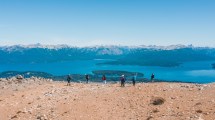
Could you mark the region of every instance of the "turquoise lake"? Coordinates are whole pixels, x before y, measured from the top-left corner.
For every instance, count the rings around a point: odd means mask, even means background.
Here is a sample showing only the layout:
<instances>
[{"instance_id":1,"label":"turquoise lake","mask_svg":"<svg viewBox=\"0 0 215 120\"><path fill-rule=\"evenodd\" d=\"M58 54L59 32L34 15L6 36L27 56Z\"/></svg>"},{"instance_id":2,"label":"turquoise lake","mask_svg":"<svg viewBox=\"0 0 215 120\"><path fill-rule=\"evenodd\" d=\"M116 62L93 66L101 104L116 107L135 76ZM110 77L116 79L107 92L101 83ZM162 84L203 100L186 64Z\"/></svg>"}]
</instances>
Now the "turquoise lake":
<instances>
[{"instance_id":1,"label":"turquoise lake","mask_svg":"<svg viewBox=\"0 0 215 120\"><path fill-rule=\"evenodd\" d=\"M54 75L58 75L77 74L84 74L88 73L88 74L92 73L93 70L123 70L133 72L139 72L144 73L144 77L146 78L150 78L150 76L153 72L155 74L155 78L158 79L168 81L174 81L189 82L202 83L206 83L215 82L215 69L212 69L211 63L215 63L215 61L211 61L191 62L187 62L177 67L154 67L146 66L124 65L97 65L97 63L101 63L106 61L108 60L96 59L95 60L73 61L49 63L26 64L0 64L0 72L9 71L38 71L50 73Z\"/></svg>"}]
</instances>

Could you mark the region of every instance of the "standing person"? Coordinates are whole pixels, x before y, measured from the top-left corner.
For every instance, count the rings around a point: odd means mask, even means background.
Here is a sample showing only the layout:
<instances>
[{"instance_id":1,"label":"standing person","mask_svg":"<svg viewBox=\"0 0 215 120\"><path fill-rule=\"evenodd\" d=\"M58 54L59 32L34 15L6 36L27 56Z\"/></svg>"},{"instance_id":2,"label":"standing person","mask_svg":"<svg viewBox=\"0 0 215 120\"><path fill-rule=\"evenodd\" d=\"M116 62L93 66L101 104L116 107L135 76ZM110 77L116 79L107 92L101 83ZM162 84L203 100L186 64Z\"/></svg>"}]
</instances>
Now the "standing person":
<instances>
[{"instance_id":1,"label":"standing person","mask_svg":"<svg viewBox=\"0 0 215 120\"><path fill-rule=\"evenodd\" d=\"M68 75L67 78L67 86L68 86L72 85L70 84L71 80L72 79L70 75Z\"/></svg>"},{"instance_id":2,"label":"standing person","mask_svg":"<svg viewBox=\"0 0 215 120\"><path fill-rule=\"evenodd\" d=\"M89 80L89 75L87 74L85 75L86 81L87 84Z\"/></svg>"},{"instance_id":3,"label":"standing person","mask_svg":"<svg viewBox=\"0 0 215 120\"><path fill-rule=\"evenodd\" d=\"M135 74L134 75L132 79L133 86L135 86L137 77L137 73Z\"/></svg>"},{"instance_id":4,"label":"standing person","mask_svg":"<svg viewBox=\"0 0 215 120\"><path fill-rule=\"evenodd\" d=\"M125 76L123 74L121 77L121 87L125 87Z\"/></svg>"},{"instance_id":5,"label":"standing person","mask_svg":"<svg viewBox=\"0 0 215 120\"><path fill-rule=\"evenodd\" d=\"M107 76L103 75L102 79L104 82L105 85L106 83L106 77Z\"/></svg>"},{"instance_id":6,"label":"standing person","mask_svg":"<svg viewBox=\"0 0 215 120\"><path fill-rule=\"evenodd\" d=\"M153 72L151 76L151 81L154 82L154 81L155 76Z\"/></svg>"}]
</instances>

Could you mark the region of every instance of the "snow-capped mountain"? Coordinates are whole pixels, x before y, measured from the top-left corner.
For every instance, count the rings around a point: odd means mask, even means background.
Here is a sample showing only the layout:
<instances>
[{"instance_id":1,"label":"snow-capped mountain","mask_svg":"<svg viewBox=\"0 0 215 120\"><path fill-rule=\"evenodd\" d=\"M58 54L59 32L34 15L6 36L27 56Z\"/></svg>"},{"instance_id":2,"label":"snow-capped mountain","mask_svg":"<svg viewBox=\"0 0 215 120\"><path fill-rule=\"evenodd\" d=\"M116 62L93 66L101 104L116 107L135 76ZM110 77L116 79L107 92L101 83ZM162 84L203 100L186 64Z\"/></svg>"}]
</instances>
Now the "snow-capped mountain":
<instances>
[{"instance_id":1,"label":"snow-capped mountain","mask_svg":"<svg viewBox=\"0 0 215 120\"><path fill-rule=\"evenodd\" d=\"M191 45L187 45L189 46L183 45L178 45L160 46L153 45L145 46L147 45L133 46L125 46L107 45L101 46L97 45L95 46L81 47L71 46L63 44L57 45L45 45L38 43L37 44L23 45L19 44L21 45L4 46L0 46L0 50L6 51L9 52L21 51L31 49L48 49L52 50L69 49L79 49L86 52L87 51L93 52L97 52L97 54L101 55L105 54L112 55L119 55L124 54L132 50L139 49L145 49L162 50L170 50L186 48L195 48Z\"/></svg>"},{"instance_id":2,"label":"snow-capped mountain","mask_svg":"<svg viewBox=\"0 0 215 120\"><path fill-rule=\"evenodd\" d=\"M30 45L24 45L2 46L0 48L0 63L31 63L52 62L65 61L78 60L82 60L105 59L112 59L117 60L106 64L124 64L147 65L170 66L177 65L186 61L210 60L215 60L215 49L206 47L195 47L191 45L186 46L184 45L157 46L154 45L148 46L140 45L142 46L117 46L113 45L99 46L77 47L65 45L51 45L34 44Z\"/></svg>"},{"instance_id":3,"label":"snow-capped mountain","mask_svg":"<svg viewBox=\"0 0 215 120\"><path fill-rule=\"evenodd\" d=\"M39 48L46 49L55 49L56 50L64 48L69 48L72 46L64 45L65 44L57 45L43 45L39 43L36 44L24 45L19 44L21 45L4 46L0 46L1 51L2 50L5 50L9 52L17 51L21 51L27 49Z\"/></svg>"},{"instance_id":4,"label":"snow-capped mountain","mask_svg":"<svg viewBox=\"0 0 215 120\"><path fill-rule=\"evenodd\" d=\"M96 52L96 54L101 55L119 55L127 53L130 49L129 47L125 46L116 46L112 45L106 46L95 46L83 47L79 47L64 45L65 44L59 45L43 45L38 43L38 44L25 45L21 45L5 46L1 46L0 49L1 50L9 52L15 52L20 51L20 52L25 50L34 49L44 49L55 50L72 49L70 50L74 49L79 50L83 52Z\"/></svg>"}]
</instances>

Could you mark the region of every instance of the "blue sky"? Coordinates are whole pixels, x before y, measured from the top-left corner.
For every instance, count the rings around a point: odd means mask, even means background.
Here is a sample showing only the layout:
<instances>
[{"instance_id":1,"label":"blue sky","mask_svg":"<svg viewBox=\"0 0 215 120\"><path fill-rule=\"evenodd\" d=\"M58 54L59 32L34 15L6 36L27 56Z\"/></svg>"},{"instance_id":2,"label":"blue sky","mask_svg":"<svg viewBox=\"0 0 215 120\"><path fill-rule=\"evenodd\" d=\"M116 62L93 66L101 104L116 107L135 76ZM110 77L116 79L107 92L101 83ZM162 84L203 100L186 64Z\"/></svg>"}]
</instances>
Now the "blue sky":
<instances>
[{"instance_id":1,"label":"blue sky","mask_svg":"<svg viewBox=\"0 0 215 120\"><path fill-rule=\"evenodd\" d=\"M183 44L187 45L192 44L196 46L208 46L215 47L215 0L0 0L0 45L23 44L32 44L36 43L49 44L67 44L77 46L102 45L110 44L119 45L160 45Z\"/></svg>"}]
</instances>

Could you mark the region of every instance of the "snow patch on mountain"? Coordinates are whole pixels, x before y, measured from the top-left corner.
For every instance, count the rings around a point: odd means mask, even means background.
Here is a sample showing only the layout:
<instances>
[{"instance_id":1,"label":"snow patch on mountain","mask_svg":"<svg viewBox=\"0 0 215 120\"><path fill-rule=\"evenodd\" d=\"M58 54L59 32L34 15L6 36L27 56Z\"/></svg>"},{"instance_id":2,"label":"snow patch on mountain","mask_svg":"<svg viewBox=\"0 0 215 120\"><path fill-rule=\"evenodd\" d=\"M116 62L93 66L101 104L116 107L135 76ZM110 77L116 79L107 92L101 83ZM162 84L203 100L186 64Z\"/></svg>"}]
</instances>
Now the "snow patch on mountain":
<instances>
[{"instance_id":1,"label":"snow patch on mountain","mask_svg":"<svg viewBox=\"0 0 215 120\"><path fill-rule=\"evenodd\" d=\"M63 49L70 49L75 48L73 49L78 49L84 52L97 52L98 55L120 55L128 52L132 50L145 49L162 50L168 50L181 49L185 48L200 49L210 49L207 47L195 47L192 45L183 45L179 44L177 45L161 46L151 45L145 46L147 45L133 46L124 46L110 45L106 45L100 46L100 45L84 47L80 47L70 46L65 44L55 45L45 45L38 43L36 44L24 45L20 45L4 46L0 46L0 50L3 50L8 52L21 51L29 49L39 48L44 49L56 50Z\"/></svg>"}]
</instances>

